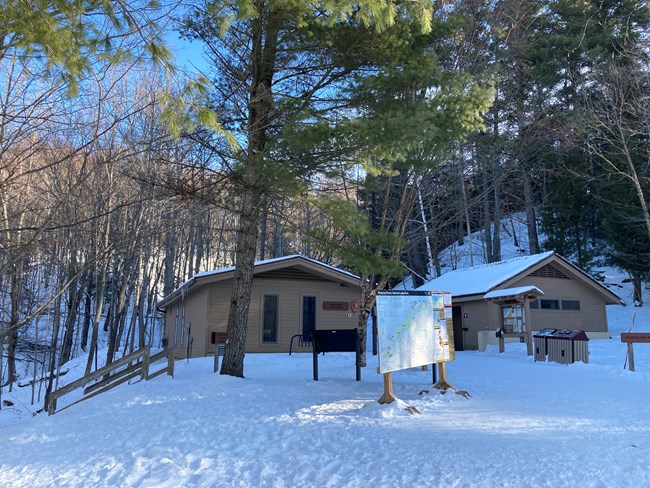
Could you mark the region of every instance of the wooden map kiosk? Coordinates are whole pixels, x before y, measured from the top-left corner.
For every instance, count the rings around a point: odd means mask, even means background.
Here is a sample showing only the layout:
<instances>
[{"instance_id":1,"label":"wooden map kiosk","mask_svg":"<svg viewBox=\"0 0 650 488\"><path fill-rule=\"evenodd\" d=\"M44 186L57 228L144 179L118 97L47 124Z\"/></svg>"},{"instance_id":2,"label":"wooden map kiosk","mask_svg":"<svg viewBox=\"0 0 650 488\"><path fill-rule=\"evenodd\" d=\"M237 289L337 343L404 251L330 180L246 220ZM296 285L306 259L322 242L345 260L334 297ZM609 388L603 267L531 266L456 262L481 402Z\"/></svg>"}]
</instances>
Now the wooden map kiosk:
<instances>
[{"instance_id":1,"label":"wooden map kiosk","mask_svg":"<svg viewBox=\"0 0 650 488\"><path fill-rule=\"evenodd\" d=\"M400 370L434 364L438 365L438 379L433 386L442 390L454 389L446 380L445 362L455 358L453 331L451 294L446 292L420 291L379 291L376 296L379 360L378 373L384 375L384 392L378 402L384 404L396 400L392 386L392 372Z\"/></svg>"},{"instance_id":2,"label":"wooden map kiosk","mask_svg":"<svg viewBox=\"0 0 650 488\"><path fill-rule=\"evenodd\" d=\"M514 288L496 290L485 295L484 299L501 306L501 324L498 332L499 344L499 353L505 352L505 338L517 338L522 342L527 343L527 356L533 355L533 346L532 323L530 311L530 302L537 299L540 296L544 295L543 291L534 286L526 286Z\"/></svg>"}]
</instances>

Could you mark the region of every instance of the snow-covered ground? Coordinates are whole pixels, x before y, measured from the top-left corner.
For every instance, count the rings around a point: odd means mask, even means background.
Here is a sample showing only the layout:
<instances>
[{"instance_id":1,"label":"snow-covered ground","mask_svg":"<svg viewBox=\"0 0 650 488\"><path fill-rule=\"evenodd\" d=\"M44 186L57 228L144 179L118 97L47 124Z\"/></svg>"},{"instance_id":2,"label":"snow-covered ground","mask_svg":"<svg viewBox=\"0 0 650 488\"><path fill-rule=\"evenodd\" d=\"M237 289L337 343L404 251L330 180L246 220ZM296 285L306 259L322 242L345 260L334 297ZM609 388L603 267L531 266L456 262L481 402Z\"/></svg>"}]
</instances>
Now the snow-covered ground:
<instances>
[{"instance_id":1,"label":"snow-covered ground","mask_svg":"<svg viewBox=\"0 0 650 488\"><path fill-rule=\"evenodd\" d=\"M408 487L444 486L525 487L650 487L650 344L635 345L636 373L623 369L626 350L619 337L635 321L634 331L650 330L650 308L609 307L612 340L590 341L590 363L568 365L537 362L526 356L523 345L508 345L505 352L460 352L448 366L448 381L473 395L468 400L451 392L444 395L431 388L431 373L414 369L394 373L394 389L399 400L387 406L377 402L383 391L382 377L376 373L376 358L370 356L360 382L354 381L354 355L337 352L320 357L320 381L313 382L310 354L246 356L246 380L213 374L211 358L177 363L175 379L165 377L123 386L49 416L42 414L32 417L17 405L0 412L0 487L72 486L253 487L351 486ZM420 414L408 414L406 405L417 407ZM628 286L617 291L627 299ZM20 391L10 398L21 401Z\"/></svg>"},{"instance_id":2,"label":"snow-covered ground","mask_svg":"<svg viewBox=\"0 0 650 488\"><path fill-rule=\"evenodd\" d=\"M635 345L636 373L624 369L626 346L619 341L621 331L650 331L650 305L640 308L617 306L607 307L612 339L590 341L590 364L563 365L536 361L525 355L525 345L508 343L504 355L491 348L483 353L468 351L457 353L456 360L448 363L448 380L457 388L471 392L469 399L431 389L431 372L414 369L394 373L394 390L399 400L387 406L377 402L383 391L382 377L376 373L377 359L370 355L360 383L355 381L354 354L332 353L320 357L320 382L312 381L311 354L247 354L244 380L213 374L211 358L178 362L174 379L167 377L122 386L51 416L40 414L32 417L27 386L2 397L14 401L14 406L0 410L0 487L72 486L182 487L650 487L650 344ZM621 274L605 269L606 283L628 303L632 303L630 284L621 285ZM84 358L73 361L62 383L67 383L83 370ZM421 414L409 414L404 407L414 405ZM463 259L457 248L455 258L457 266Z\"/></svg>"}]
</instances>

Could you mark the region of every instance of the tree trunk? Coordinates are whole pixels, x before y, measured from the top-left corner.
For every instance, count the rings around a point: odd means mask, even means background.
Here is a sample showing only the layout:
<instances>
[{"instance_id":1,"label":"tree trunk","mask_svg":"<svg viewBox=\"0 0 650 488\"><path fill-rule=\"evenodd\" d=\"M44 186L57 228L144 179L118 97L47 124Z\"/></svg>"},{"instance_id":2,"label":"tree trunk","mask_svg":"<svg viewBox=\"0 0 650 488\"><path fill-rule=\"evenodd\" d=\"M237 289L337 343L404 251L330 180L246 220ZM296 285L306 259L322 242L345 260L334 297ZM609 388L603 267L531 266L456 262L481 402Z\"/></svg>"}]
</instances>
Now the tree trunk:
<instances>
[{"instance_id":1,"label":"tree trunk","mask_svg":"<svg viewBox=\"0 0 650 488\"><path fill-rule=\"evenodd\" d=\"M481 175L481 183L483 223L483 240L485 247L485 262L489 263L493 260L492 237L492 218L490 196L491 193L489 168L485 157L477 155L482 152L480 145L476 150L474 157L479 159ZM477 145L482 143L481 139L478 140Z\"/></svg>"},{"instance_id":2,"label":"tree trunk","mask_svg":"<svg viewBox=\"0 0 650 488\"><path fill-rule=\"evenodd\" d=\"M93 290L92 276L89 274L85 274L82 280L84 290L84 316L81 337L81 348L83 352L87 352L88 336L92 320L91 316L92 288Z\"/></svg>"},{"instance_id":3,"label":"tree trunk","mask_svg":"<svg viewBox=\"0 0 650 488\"><path fill-rule=\"evenodd\" d=\"M71 359L72 345L75 327L77 320L79 296L80 292L76 279L70 286L68 290L68 300L67 315L65 324L64 335L60 360L60 364L64 364Z\"/></svg>"},{"instance_id":4,"label":"tree trunk","mask_svg":"<svg viewBox=\"0 0 650 488\"><path fill-rule=\"evenodd\" d=\"M540 253L537 228L532 186L532 179L529 172L525 168L523 172L524 188L524 195L527 226L529 242L529 251L531 255Z\"/></svg>"},{"instance_id":5,"label":"tree trunk","mask_svg":"<svg viewBox=\"0 0 650 488\"><path fill-rule=\"evenodd\" d=\"M20 293L22 286L22 268L20 264L15 263L11 277L10 294L10 305L11 309L10 314L9 331L6 337L7 343L7 382L10 393L12 390L13 383L16 379L16 350L18 339L18 332L16 327L20 318Z\"/></svg>"},{"instance_id":6,"label":"tree trunk","mask_svg":"<svg viewBox=\"0 0 650 488\"><path fill-rule=\"evenodd\" d=\"M278 35L280 26L279 13L271 9L265 0L258 0L252 3L258 14L251 22L251 49L250 56L252 73L249 97L247 129L248 146L240 194L241 202L238 227L233 285L227 331L227 338L221 374L242 377L248 318L260 217L266 210L262 208L265 201L264 189L269 176L265 172L265 160L267 149L267 131L270 126L270 119L273 102L272 84L275 71Z\"/></svg>"},{"instance_id":7,"label":"tree trunk","mask_svg":"<svg viewBox=\"0 0 650 488\"><path fill-rule=\"evenodd\" d=\"M257 243L257 235L261 201L260 194L253 188L248 188L243 192L239 228L237 234L236 261L227 331L227 337L222 366L220 374L240 377L244 376L243 367L250 300L253 280L253 274Z\"/></svg>"}]
</instances>

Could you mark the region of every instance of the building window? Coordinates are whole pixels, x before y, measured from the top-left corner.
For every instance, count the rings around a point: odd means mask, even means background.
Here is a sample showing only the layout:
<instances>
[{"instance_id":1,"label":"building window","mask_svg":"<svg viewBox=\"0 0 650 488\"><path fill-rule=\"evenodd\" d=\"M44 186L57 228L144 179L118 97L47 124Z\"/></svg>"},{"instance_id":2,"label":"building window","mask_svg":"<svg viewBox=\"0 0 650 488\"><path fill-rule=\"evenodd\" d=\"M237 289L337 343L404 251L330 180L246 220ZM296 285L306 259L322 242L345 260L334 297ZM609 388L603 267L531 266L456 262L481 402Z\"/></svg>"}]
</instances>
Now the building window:
<instances>
[{"instance_id":1,"label":"building window","mask_svg":"<svg viewBox=\"0 0 650 488\"><path fill-rule=\"evenodd\" d=\"M316 302L317 298L314 296L302 296L302 337L304 341L312 341L312 332L316 327Z\"/></svg>"},{"instance_id":2,"label":"building window","mask_svg":"<svg viewBox=\"0 0 650 488\"><path fill-rule=\"evenodd\" d=\"M178 305L176 305L175 310L175 315L174 336L174 346L178 345L179 339L179 309Z\"/></svg>"},{"instance_id":3,"label":"building window","mask_svg":"<svg viewBox=\"0 0 650 488\"><path fill-rule=\"evenodd\" d=\"M580 311L580 302L577 300L562 300L562 310L569 311Z\"/></svg>"},{"instance_id":4,"label":"building window","mask_svg":"<svg viewBox=\"0 0 650 488\"><path fill-rule=\"evenodd\" d=\"M551 310L574 311L580 311L580 300L560 300L542 299L530 301L530 308L533 309Z\"/></svg>"},{"instance_id":5,"label":"building window","mask_svg":"<svg viewBox=\"0 0 650 488\"><path fill-rule=\"evenodd\" d=\"M180 345L183 346L184 344L184 340L186 331L185 324L185 303L182 304L181 313L181 328Z\"/></svg>"},{"instance_id":6,"label":"building window","mask_svg":"<svg viewBox=\"0 0 650 488\"><path fill-rule=\"evenodd\" d=\"M264 294L262 300L263 300L262 309L262 343L278 343L279 305L279 295L268 295Z\"/></svg>"},{"instance_id":7,"label":"building window","mask_svg":"<svg viewBox=\"0 0 650 488\"><path fill-rule=\"evenodd\" d=\"M540 299L540 308L543 310L560 310L560 304L559 300Z\"/></svg>"}]
</instances>

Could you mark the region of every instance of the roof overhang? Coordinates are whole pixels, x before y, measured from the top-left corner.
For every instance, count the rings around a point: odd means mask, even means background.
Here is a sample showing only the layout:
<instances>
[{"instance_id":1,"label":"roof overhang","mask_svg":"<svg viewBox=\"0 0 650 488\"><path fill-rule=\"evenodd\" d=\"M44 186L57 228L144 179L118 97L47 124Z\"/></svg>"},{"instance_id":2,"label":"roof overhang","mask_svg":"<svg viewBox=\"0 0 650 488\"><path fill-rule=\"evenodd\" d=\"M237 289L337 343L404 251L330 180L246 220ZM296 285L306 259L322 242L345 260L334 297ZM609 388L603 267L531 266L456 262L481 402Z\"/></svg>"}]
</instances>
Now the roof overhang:
<instances>
[{"instance_id":1,"label":"roof overhang","mask_svg":"<svg viewBox=\"0 0 650 488\"><path fill-rule=\"evenodd\" d=\"M622 300L618 296L596 280L590 275L557 253L554 253L545 259L537 263L526 271L527 274L531 273L549 263L552 263L565 273L573 278L578 280L594 291L602 296L605 301L606 305L615 304L623 304ZM507 286L514 284L521 279L524 274L522 273L507 280L499 286Z\"/></svg>"},{"instance_id":2,"label":"roof overhang","mask_svg":"<svg viewBox=\"0 0 650 488\"><path fill-rule=\"evenodd\" d=\"M507 303L520 302L526 300L535 300L540 296L545 295L543 291L537 287L530 285L531 286L526 286L493 290L487 293L483 297L483 299L496 303Z\"/></svg>"},{"instance_id":3,"label":"roof overhang","mask_svg":"<svg viewBox=\"0 0 650 488\"><path fill-rule=\"evenodd\" d=\"M253 276L283 269L294 268L313 275L319 278L350 286L360 286L360 278L353 274L322 262L298 255L293 255L280 258L256 262L253 269ZM234 278L235 266L197 274L184 283L170 294L157 303L157 308L164 309L184 298L192 289L206 284L228 280Z\"/></svg>"}]
</instances>

